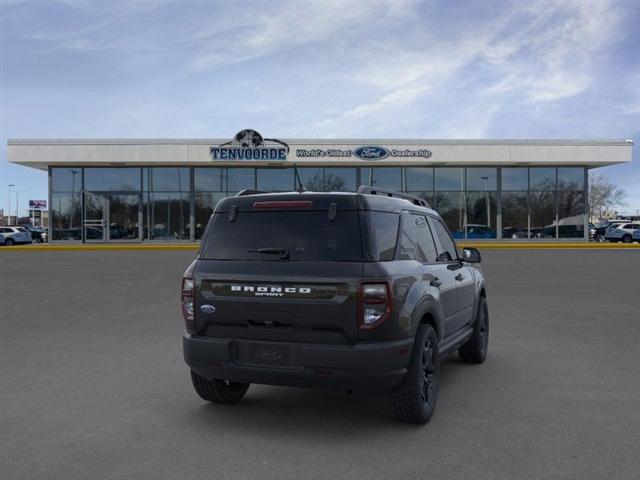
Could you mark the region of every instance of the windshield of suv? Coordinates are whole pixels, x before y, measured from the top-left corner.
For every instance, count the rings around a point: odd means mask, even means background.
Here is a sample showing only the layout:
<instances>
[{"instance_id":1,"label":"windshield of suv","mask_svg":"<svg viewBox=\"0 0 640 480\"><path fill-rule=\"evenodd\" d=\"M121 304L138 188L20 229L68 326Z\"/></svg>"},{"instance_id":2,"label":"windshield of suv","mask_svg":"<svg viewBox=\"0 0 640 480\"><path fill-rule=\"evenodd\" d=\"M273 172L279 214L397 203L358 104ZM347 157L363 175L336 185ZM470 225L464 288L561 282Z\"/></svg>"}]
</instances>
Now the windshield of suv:
<instances>
[{"instance_id":1,"label":"windshield of suv","mask_svg":"<svg viewBox=\"0 0 640 480\"><path fill-rule=\"evenodd\" d=\"M328 211L261 211L259 212L239 212L235 220L231 222L227 213L221 212L214 215L211 227L204 240L201 258L211 260L307 261L363 261L359 217L356 211L338 211L334 220L329 220Z\"/></svg>"}]
</instances>

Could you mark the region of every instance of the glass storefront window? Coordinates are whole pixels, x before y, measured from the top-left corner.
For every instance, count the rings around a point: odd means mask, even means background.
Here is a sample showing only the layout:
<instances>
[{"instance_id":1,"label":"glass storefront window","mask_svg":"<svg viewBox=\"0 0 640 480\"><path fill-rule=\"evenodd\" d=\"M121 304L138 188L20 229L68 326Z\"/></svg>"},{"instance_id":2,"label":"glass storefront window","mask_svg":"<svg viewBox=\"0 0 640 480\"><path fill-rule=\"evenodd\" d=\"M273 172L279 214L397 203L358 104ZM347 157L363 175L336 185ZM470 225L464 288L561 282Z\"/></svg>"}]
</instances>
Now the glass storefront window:
<instances>
[{"instance_id":1,"label":"glass storefront window","mask_svg":"<svg viewBox=\"0 0 640 480\"><path fill-rule=\"evenodd\" d=\"M247 189L255 189L255 168L227 168L227 191L229 195L233 195L242 190Z\"/></svg>"},{"instance_id":2,"label":"glass storefront window","mask_svg":"<svg viewBox=\"0 0 640 480\"><path fill-rule=\"evenodd\" d=\"M530 168L530 185L529 189L532 191L539 191L543 190L546 191L555 190L556 186L556 168L539 167L537 168Z\"/></svg>"},{"instance_id":3,"label":"glass storefront window","mask_svg":"<svg viewBox=\"0 0 640 480\"><path fill-rule=\"evenodd\" d=\"M394 167L378 167L374 168L362 169L363 177L361 180L363 184L377 187L383 189L387 189L399 191L403 191L402 184L402 169Z\"/></svg>"},{"instance_id":4,"label":"glass storefront window","mask_svg":"<svg viewBox=\"0 0 640 480\"><path fill-rule=\"evenodd\" d=\"M496 192L466 192L467 219L466 224L466 238L472 239L493 238L497 237L496 223L497 211Z\"/></svg>"},{"instance_id":5,"label":"glass storefront window","mask_svg":"<svg viewBox=\"0 0 640 480\"><path fill-rule=\"evenodd\" d=\"M464 168L435 168L435 191L463 191L464 175Z\"/></svg>"},{"instance_id":6,"label":"glass storefront window","mask_svg":"<svg viewBox=\"0 0 640 480\"><path fill-rule=\"evenodd\" d=\"M325 191L340 191L355 192L357 189L357 170L354 168L324 168L324 185Z\"/></svg>"},{"instance_id":7,"label":"glass storefront window","mask_svg":"<svg viewBox=\"0 0 640 480\"><path fill-rule=\"evenodd\" d=\"M509 239L528 238L528 195L526 191L523 192L502 192L502 238Z\"/></svg>"},{"instance_id":8,"label":"glass storefront window","mask_svg":"<svg viewBox=\"0 0 640 480\"><path fill-rule=\"evenodd\" d=\"M170 191L186 192L190 192L190 173L188 168L145 168L143 171L143 186L146 191L159 191L172 192Z\"/></svg>"},{"instance_id":9,"label":"glass storefront window","mask_svg":"<svg viewBox=\"0 0 640 480\"><path fill-rule=\"evenodd\" d=\"M82 168L51 168L51 186L52 192L80 192L82 188Z\"/></svg>"},{"instance_id":10,"label":"glass storefront window","mask_svg":"<svg viewBox=\"0 0 640 480\"><path fill-rule=\"evenodd\" d=\"M581 191L565 191L558 194L558 238L584 238L584 233L585 210L584 193Z\"/></svg>"},{"instance_id":11,"label":"glass storefront window","mask_svg":"<svg viewBox=\"0 0 640 480\"><path fill-rule=\"evenodd\" d=\"M195 226L194 231L196 239L201 239L209 219L212 214L217 203L227 195L223 192L195 192Z\"/></svg>"},{"instance_id":12,"label":"glass storefront window","mask_svg":"<svg viewBox=\"0 0 640 480\"><path fill-rule=\"evenodd\" d=\"M497 168L466 168L466 191L497 191Z\"/></svg>"},{"instance_id":13,"label":"glass storefront window","mask_svg":"<svg viewBox=\"0 0 640 480\"><path fill-rule=\"evenodd\" d=\"M513 168L509 167L501 168L502 174L502 191L528 191L528 178L529 170L525 167L517 167Z\"/></svg>"},{"instance_id":14,"label":"glass storefront window","mask_svg":"<svg viewBox=\"0 0 640 480\"><path fill-rule=\"evenodd\" d=\"M584 168L580 167L560 167L558 170L558 190L565 190L582 191L584 188Z\"/></svg>"},{"instance_id":15,"label":"glass storefront window","mask_svg":"<svg viewBox=\"0 0 640 480\"><path fill-rule=\"evenodd\" d=\"M406 191L418 191L429 192L433 191L433 168L424 167L409 167L405 169L405 175Z\"/></svg>"},{"instance_id":16,"label":"glass storefront window","mask_svg":"<svg viewBox=\"0 0 640 480\"><path fill-rule=\"evenodd\" d=\"M52 193L50 209L51 217L52 240L81 240L82 237L81 228L82 217L81 212L81 195L78 193L74 194L68 193Z\"/></svg>"},{"instance_id":17,"label":"glass storefront window","mask_svg":"<svg viewBox=\"0 0 640 480\"><path fill-rule=\"evenodd\" d=\"M318 167L319 168L298 168L298 174L303 185L306 190L313 191L324 191L324 173L322 168ZM298 186L297 179L296 181L296 189Z\"/></svg>"},{"instance_id":18,"label":"glass storefront window","mask_svg":"<svg viewBox=\"0 0 640 480\"><path fill-rule=\"evenodd\" d=\"M85 191L140 191L141 185L141 168L85 168L84 173Z\"/></svg>"},{"instance_id":19,"label":"glass storefront window","mask_svg":"<svg viewBox=\"0 0 640 480\"><path fill-rule=\"evenodd\" d=\"M189 193L171 192L149 193L145 208L145 238L151 239L174 240L182 240L189 239L190 227L190 222Z\"/></svg>"},{"instance_id":20,"label":"glass storefront window","mask_svg":"<svg viewBox=\"0 0 640 480\"><path fill-rule=\"evenodd\" d=\"M543 191L541 192L530 192L530 238L555 238L556 234L555 222L556 218L556 195L555 191Z\"/></svg>"},{"instance_id":21,"label":"glass storefront window","mask_svg":"<svg viewBox=\"0 0 640 480\"><path fill-rule=\"evenodd\" d=\"M226 187L224 179L224 175L225 169L210 167L208 168L194 168L194 189L197 191L217 191L219 192L226 191Z\"/></svg>"},{"instance_id":22,"label":"glass storefront window","mask_svg":"<svg viewBox=\"0 0 640 480\"><path fill-rule=\"evenodd\" d=\"M435 195L435 209L441 216L452 234L453 238L464 238L465 208L464 192L437 192Z\"/></svg>"},{"instance_id":23,"label":"glass storefront window","mask_svg":"<svg viewBox=\"0 0 640 480\"><path fill-rule=\"evenodd\" d=\"M290 191L294 190L294 172L292 168L257 168L257 189L261 191Z\"/></svg>"}]
</instances>

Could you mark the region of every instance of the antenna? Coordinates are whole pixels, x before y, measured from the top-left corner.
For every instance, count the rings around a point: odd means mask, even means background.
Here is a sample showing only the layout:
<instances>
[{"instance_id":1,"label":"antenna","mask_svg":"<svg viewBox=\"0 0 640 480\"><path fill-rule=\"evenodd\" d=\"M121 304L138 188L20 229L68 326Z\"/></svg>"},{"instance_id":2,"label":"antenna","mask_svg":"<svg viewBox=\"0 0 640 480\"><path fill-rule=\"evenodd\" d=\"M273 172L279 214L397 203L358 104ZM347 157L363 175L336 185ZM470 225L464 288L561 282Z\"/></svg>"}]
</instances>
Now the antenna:
<instances>
[{"instance_id":1,"label":"antenna","mask_svg":"<svg viewBox=\"0 0 640 480\"><path fill-rule=\"evenodd\" d=\"M299 175L296 163L293 163L293 165L296 181L298 187L296 191L299 193L303 193L305 190L302 182Z\"/></svg>"}]
</instances>

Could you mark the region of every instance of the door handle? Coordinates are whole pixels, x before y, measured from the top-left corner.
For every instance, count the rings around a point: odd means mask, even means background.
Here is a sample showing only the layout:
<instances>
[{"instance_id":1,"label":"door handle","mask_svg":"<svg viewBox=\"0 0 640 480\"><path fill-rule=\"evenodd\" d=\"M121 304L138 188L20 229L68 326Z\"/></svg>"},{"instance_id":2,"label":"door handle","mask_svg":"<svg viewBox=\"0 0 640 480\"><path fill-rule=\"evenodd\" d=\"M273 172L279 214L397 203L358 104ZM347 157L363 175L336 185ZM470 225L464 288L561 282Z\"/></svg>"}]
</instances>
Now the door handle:
<instances>
[{"instance_id":1,"label":"door handle","mask_svg":"<svg viewBox=\"0 0 640 480\"><path fill-rule=\"evenodd\" d=\"M460 273L458 274L454 277L456 281L462 281L465 277L461 274Z\"/></svg>"},{"instance_id":2,"label":"door handle","mask_svg":"<svg viewBox=\"0 0 640 480\"><path fill-rule=\"evenodd\" d=\"M442 284L442 280L441 282L438 277L434 277L430 282L429 285L434 287L438 287Z\"/></svg>"}]
</instances>

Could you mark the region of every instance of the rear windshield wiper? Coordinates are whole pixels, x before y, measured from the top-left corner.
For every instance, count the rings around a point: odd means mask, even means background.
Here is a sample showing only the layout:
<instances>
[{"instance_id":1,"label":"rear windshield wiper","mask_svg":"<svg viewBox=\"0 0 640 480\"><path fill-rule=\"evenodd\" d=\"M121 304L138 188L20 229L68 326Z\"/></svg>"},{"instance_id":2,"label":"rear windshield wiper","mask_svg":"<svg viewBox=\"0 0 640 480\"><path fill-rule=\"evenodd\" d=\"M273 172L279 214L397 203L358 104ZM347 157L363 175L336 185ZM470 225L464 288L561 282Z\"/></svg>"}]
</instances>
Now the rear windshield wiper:
<instances>
[{"instance_id":1,"label":"rear windshield wiper","mask_svg":"<svg viewBox=\"0 0 640 480\"><path fill-rule=\"evenodd\" d=\"M251 250L248 252L254 253L275 254L279 254L281 259L288 259L289 257L289 253L287 249L281 248L271 247L267 247L265 248L260 248L256 250Z\"/></svg>"}]
</instances>

